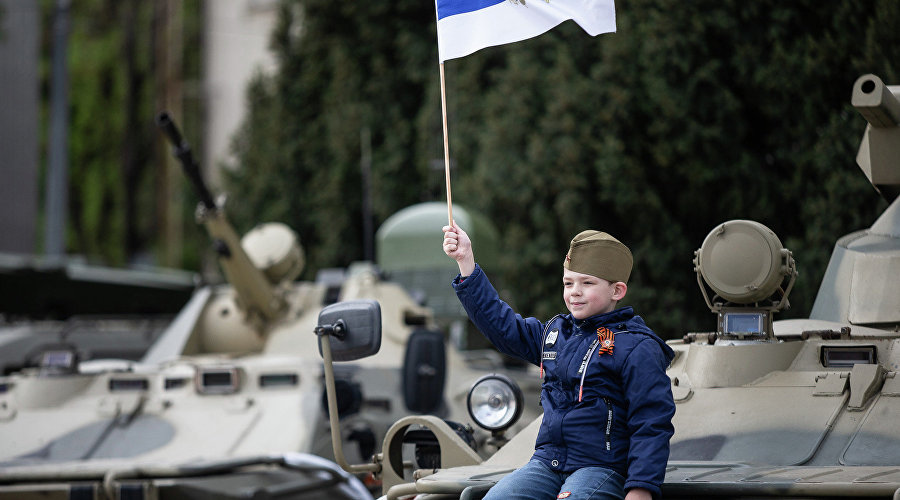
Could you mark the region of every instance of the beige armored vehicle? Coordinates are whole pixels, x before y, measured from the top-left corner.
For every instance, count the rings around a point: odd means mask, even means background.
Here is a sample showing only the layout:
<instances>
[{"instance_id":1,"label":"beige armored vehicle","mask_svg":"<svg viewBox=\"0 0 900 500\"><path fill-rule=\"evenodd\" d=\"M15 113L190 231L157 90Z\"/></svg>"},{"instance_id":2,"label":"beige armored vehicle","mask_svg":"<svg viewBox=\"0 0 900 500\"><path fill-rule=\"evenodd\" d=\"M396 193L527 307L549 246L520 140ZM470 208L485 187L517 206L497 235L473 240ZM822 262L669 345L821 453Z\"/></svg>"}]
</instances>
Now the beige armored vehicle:
<instances>
[{"instance_id":1,"label":"beige armored vehicle","mask_svg":"<svg viewBox=\"0 0 900 500\"><path fill-rule=\"evenodd\" d=\"M809 318L775 321L774 315L788 306L788 297L797 275L794 256L765 225L749 220L727 221L711 231L695 254L694 265L703 298L717 319L715 330L685 333L683 339L668 342L677 353L668 371L676 404L675 429L663 492L666 499L721 498L735 499L867 497L900 500L900 225L900 87L887 88L875 75L864 75L854 85L851 102L869 122L856 160L873 185L891 204L870 228L839 238ZM381 451L372 463L352 466L339 459L345 469L370 471L382 479L385 498L478 499L505 474L526 463L532 454L540 417L506 442L503 430L515 417L520 400L511 381L496 377L474 387L469 396L472 420L494 431L495 453L485 459L472 451L445 422L435 417L413 416L399 420L387 433ZM364 303L323 310L317 332L332 337L327 345L341 356L363 356L377 348L374 313ZM418 467L408 457L412 446L416 455L429 451L439 457L440 467ZM422 450L415 440L426 427L439 441L439 449ZM322 349L329 367L330 349Z\"/></svg>"},{"instance_id":2,"label":"beige armored vehicle","mask_svg":"<svg viewBox=\"0 0 900 500\"><path fill-rule=\"evenodd\" d=\"M82 361L69 349L44 351L39 365L0 377L0 499L72 499L371 498L380 485L375 476L351 476L334 465L329 427L340 420L341 457L357 462L369 460L390 425L407 414L427 413L464 423L466 389L493 367L463 357L456 349L445 349L444 335L436 329L432 311L419 305L400 285L382 280L372 264L358 264L345 271L322 272L315 282L296 282L305 260L296 233L281 223L262 224L240 239L227 221L222 200L214 200L203 181L186 142L165 113L157 118L201 199L196 218L208 229L228 284L200 288L140 360L100 359ZM378 354L329 372L338 389L329 424L323 384L323 368L314 331L323 306L361 299L378 302L383 333ZM457 432L475 447L491 439L489 432L454 423ZM424 434L420 441L426 445L436 439ZM537 414L537 397L534 391L532 416Z\"/></svg>"}]
</instances>

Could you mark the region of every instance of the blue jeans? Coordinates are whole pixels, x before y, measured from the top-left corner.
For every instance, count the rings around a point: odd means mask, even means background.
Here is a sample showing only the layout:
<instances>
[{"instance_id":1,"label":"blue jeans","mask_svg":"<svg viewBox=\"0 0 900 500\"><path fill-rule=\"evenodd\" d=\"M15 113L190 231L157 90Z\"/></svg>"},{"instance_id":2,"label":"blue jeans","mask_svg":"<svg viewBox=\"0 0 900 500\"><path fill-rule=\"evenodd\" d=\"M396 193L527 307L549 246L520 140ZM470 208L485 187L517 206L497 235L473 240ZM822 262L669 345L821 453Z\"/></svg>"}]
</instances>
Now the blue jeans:
<instances>
[{"instance_id":1,"label":"blue jeans","mask_svg":"<svg viewBox=\"0 0 900 500\"><path fill-rule=\"evenodd\" d=\"M555 472L538 460L532 459L527 464L501 479L496 485L489 490L483 500L550 500L561 498L568 500L622 500L624 496L624 478L614 471L600 467L585 467L570 473Z\"/></svg>"}]
</instances>

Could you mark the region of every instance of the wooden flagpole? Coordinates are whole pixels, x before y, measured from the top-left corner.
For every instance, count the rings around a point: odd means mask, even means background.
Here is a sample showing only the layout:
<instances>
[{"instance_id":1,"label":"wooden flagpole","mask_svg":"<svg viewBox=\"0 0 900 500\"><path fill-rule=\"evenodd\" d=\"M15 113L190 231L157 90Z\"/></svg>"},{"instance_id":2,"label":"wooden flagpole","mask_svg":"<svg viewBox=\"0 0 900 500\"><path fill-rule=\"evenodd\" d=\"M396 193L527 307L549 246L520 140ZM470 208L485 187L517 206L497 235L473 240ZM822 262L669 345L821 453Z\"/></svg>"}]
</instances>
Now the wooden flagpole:
<instances>
[{"instance_id":1,"label":"wooden flagpole","mask_svg":"<svg viewBox=\"0 0 900 500\"><path fill-rule=\"evenodd\" d=\"M450 178L450 158L449 151L448 128L446 105L445 76L444 75L444 64L442 60L440 64L440 79L442 107L443 133L445 157L445 174L447 202L448 220L448 225L453 226L452 202Z\"/></svg>"}]
</instances>

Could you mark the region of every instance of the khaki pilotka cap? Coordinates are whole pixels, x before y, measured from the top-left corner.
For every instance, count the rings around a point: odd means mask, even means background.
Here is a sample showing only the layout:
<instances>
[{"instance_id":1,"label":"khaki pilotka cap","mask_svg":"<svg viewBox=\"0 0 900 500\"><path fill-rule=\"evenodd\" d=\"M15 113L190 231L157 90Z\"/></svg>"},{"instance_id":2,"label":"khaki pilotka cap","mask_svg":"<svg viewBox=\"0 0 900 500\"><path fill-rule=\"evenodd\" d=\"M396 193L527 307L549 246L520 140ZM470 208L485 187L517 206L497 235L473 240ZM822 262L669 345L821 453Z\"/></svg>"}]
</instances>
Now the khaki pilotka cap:
<instances>
[{"instance_id":1,"label":"khaki pilotka cap","mask_svg":"<svg viewBox=\"0 0 900 500\"><path fill-rule=\"evenodd\" d=\"M571 241L569 250L564 261L563 267L572 271L597 277L612 282L627 282L633 266L633 259L631 251L617 239L607 233L594 230L586 230L575 236Z\"/></svg>"}]
</instances>

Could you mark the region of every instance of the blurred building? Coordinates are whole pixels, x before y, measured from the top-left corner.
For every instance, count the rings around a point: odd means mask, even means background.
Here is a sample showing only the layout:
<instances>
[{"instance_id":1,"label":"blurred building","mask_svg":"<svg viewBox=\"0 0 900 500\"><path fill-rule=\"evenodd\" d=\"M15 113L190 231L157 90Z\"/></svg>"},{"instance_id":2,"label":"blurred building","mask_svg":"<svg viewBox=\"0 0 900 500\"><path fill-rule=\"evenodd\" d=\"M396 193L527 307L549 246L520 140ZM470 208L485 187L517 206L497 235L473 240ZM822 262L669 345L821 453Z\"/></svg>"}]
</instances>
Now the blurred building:
<instances>
[{"instance_id":1,"label":"blurred building","mask_svg":"<svg viewBox=\"0 0 900 500\"><path fill-rule=\"evenodd\" d=\"M271 73L275 70L276 62L269 48L270 35L277 19L278 0L231 0L226 2L220 1L204 1L204 97L206 105L204 149L201 160L213 186L220 186L219 170L223 163L230 163L232 159L230 148L231 139L240 126L246 111L246 85L257 72Z\"/></svg>"},{"instance_id":2,"label":"blurred building","mask_svg":"<svg viewBox=\"0 0 900 500\"><path fill-rule=\"evenodd\" d=\"M39 189L41 160L39 148L40 128L39 78L41 23L41 4L32 0L0 0L0 99L3 111L0 115L0 252L34 253L37 249ZM203 48L204 74L201 98L205 104L203 151L198 156L213 186L220 186L219 167L231 160L230 141L242 122L246 109L245 91L247 83L258 72L273 72L275 60L268 48L270 35L277 16L278 4L276 0L203 1Z\"/></svg>"}]
</instances>

